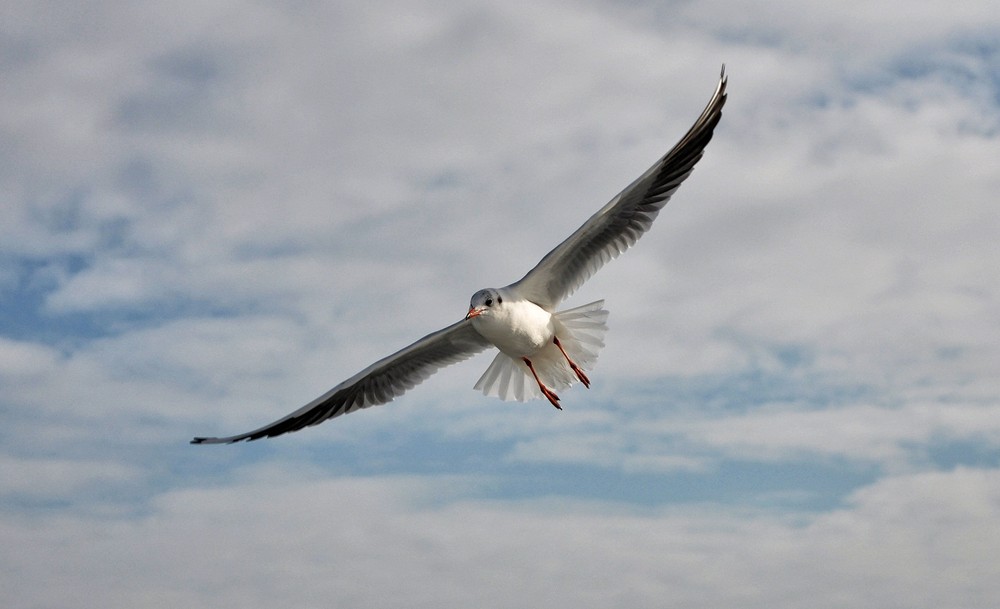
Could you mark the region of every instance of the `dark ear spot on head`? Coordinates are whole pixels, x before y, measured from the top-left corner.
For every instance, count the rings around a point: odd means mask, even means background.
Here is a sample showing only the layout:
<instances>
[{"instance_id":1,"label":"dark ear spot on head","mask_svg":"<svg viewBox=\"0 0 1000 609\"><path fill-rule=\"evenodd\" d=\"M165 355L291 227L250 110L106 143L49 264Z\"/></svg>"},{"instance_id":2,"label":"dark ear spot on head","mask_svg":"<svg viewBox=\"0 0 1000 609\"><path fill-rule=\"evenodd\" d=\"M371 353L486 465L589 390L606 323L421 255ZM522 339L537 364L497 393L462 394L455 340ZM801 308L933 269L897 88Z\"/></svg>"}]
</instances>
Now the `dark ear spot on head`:
<instances>
[{"instance_id":1,"label":"dark ear spot on head","mask_svg":"<svg viewBox=\"0 0 1000 609\"><path fill-rule=\"evenodd\" d=\"M497 298L497 304L502 304L502 297L498 295Z\"/></svg>"}]
</instances>

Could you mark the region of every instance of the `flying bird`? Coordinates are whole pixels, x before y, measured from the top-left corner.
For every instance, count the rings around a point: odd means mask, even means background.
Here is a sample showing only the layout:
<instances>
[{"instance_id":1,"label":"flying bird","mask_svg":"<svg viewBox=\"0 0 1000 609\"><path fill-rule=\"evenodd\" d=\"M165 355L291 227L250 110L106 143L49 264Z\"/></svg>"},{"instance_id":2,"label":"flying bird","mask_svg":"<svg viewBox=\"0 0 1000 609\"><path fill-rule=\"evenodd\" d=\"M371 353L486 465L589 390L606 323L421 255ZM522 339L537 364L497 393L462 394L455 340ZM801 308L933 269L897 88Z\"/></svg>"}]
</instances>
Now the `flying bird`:
<instances>
[{"instance_id":1,"label":"flying bird","mask_svg":"<svg viewBox=\"0 0 1000 609\"><path fill-rule=\"evenodd\" d=\"M591 370L602 347L608 313L603 307L603 300L557 312L555 308L605 264L632 246L649 228L664 205L692 171L712 137L726 99L726 78L724 66L715 92L696 122L674 147L553 250L520 280L505 287L482 289L473 294L467 314L462 320L427 336L373 364L287 416L255 430L227 437L195 437L192 444L221 444L272 437L295 431L359 409L390 402L440 369L494 346L499 352L474 387L488 396L520 401L544 397L556 408L561 409L558 393L578 381L589 388L587 370Z\"/></svg>"}]
</instances>

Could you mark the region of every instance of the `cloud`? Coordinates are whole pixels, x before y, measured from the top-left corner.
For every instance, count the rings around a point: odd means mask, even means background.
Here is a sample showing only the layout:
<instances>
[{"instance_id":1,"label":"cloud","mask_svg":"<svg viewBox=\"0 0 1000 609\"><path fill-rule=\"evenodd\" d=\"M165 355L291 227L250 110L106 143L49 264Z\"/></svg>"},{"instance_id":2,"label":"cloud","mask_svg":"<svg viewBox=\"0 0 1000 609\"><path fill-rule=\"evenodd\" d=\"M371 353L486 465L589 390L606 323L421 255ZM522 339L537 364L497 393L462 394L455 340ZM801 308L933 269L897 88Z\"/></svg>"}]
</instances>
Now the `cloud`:
<instances>
[{"instance_id":1,"label":"cloud","mask_svg":"<svg viewBox=\"0 0 1000 609\"><path fill-rule=\"evenodd\" d=\"M876 462L891 468L909 464L925 465L913 451L922 451L938 442L983 442L990 446L996 446L1000 431L995 424L994 407L970 404L912 403L899 408L876 407L860 405L811 411L801 404L783 408L779 407L760 409L748 414L707 421L677 423L670 429L674 433L685 433L692 442L714 446L735 457L746 459L791 459L793 455L815 455L828 458Z\"/></svg>"},{"instance_id":2,"label":"cloud","mask_svg":"<svg viewBox=\"0 0 1000 609\"><path fill-rule=\"evenodd\" d=\"M989 522L995 520L1000 356L995 152L999 131L996 18L990 3L887 5L555 2L536 3L339 3L150 5L22 3L8 11L0 48L0 192L5 193L0 231L0 461L4 590L16 590L14 604L170 605L333 604L655 606L784 605L975 606L997 596ZM562 397L567 410L484 399L470 389L489 360L480 357L445 370L396 402L271 442L201 451L184 444L192 434L238 432L284 415L375 360L460 317L472 291L513 281L670 146L699 112L724 61L730 77L730 102L707 154L647 237L585 286L569 305L607 298L611 329L590 390L575 388Z\"/></svg>"},{"instance_id":3,"label":"cloud","mask_svg":"<svg viewBox=\"0 0 1000 609\"><path fill-rule=\"evenodd\" d=\"M825 514L780 514L719 509L695 505L638 511L613 505L546 501L519 503L463 498L483 485L457 476L435 479L315 477L294 467L272 466L251 471L233 486L170 492L156 498L145 515L125 524L93 517L31 517L5 531L4 561L9 568L16 547L16 565L34 570L46 563L49 582L42 589L27 589L10 568L4 570L10 602L103 607L203 604L263 607L279 604L353 604L428 607L525 605L540 602L552 607L643 606L712 607L737 602L746 607L844 606L933 607L950 604L978 606L995 597L999 574L991 555L998 541L995 532L997 473L971 469L893 477L857 491L841 509ZM114 587L99 584L111 578L120 580Z\"/></svg>"},{"instance_id":4,"label":"cloud","mask_svg":"<svg viewBox=\"0 0 1000 609\"><path fill-rule=\"evenodd\" d=\"M95 461L83 462L64 459L5 459L0 462L0 480L3 490L2 495L5 502L21 502L29 504L45 504L55 502L72 502L99 489L134 482L142 475L142 469L119 462L111 461Z\"/></svg>"}]
</instances>

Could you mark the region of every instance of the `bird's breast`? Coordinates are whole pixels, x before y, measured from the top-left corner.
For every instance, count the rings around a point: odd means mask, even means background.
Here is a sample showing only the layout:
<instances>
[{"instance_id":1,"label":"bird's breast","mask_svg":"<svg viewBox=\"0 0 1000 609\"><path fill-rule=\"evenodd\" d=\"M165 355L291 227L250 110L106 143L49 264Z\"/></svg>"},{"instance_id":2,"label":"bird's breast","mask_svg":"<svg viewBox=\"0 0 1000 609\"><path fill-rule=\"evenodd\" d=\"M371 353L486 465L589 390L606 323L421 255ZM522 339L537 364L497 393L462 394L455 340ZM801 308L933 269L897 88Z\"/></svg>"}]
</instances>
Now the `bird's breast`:
<instances>
[{"instance_id":1,"label":"bird's breast","mask_svg":"<svg viewBox=\"0 0 1000 609\"><path fill-rule=\"evenodd\" d=\"M502 309L472 319L473 325L478 332L503 352L513 357L530 356L550 343L554 335L552 316L549 312L528 301L507 301Z\"/></svg>"}]
</instances>

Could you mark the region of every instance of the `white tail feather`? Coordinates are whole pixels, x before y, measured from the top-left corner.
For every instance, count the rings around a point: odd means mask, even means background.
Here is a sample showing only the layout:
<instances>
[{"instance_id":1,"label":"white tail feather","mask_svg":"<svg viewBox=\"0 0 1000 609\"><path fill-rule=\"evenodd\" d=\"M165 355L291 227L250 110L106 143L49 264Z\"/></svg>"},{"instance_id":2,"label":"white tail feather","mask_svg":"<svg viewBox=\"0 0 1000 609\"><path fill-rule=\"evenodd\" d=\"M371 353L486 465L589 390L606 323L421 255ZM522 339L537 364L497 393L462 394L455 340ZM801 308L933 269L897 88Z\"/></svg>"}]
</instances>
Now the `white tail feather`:
<instances>
[{"instance_id":1,"label":"white tail feather","mask_svg":"<svg viewBox=\"0 0 1000 609\"><path fill-rule=\"evenodd\" d=\"M578 307L555 313L553 317L556 334L567 354L579 367L586 371L593 369L600 351L604 344L603 337L607 329L606 322L609 312L603 309L604 301L600 300ZM542 394L530 371L524 362L499 352L474 387L488 396L494 396L506 401L513 400L520 401L541 398ZM552 390L566 389L578 380L557 346L553 343L531 356L532 365L542 382Z\"/></svg>"}]
</instances>

